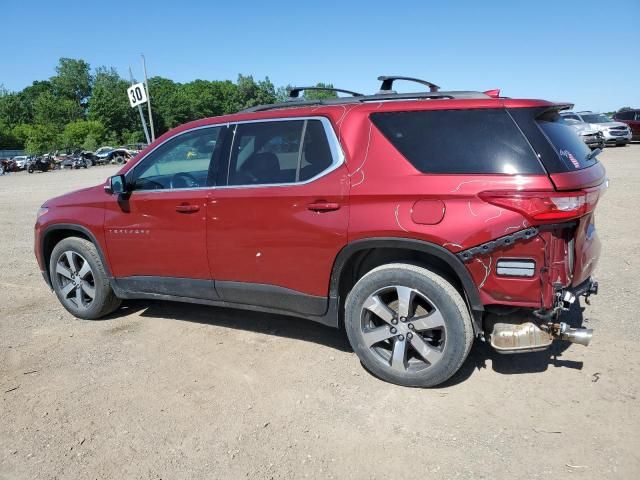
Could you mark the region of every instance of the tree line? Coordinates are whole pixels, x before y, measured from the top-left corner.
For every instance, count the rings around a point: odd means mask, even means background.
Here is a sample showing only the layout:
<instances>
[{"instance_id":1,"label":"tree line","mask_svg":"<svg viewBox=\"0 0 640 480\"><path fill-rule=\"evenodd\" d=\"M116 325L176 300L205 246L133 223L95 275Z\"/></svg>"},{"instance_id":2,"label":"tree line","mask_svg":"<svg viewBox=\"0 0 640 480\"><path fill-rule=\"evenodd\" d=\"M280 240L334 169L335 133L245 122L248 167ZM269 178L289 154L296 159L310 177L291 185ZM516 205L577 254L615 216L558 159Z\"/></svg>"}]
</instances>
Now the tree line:
<instances>
[{"instance_id":1,"label":"tree line","mask_svg":"<svg viewBox=\"0 0 640 480\"><path fill-rule=\"evenodd\" d=\"M115 145L145 142L138 110L130 107L126 92L130 82L121 77L114 68L99 67L93 71L88 63L81 59L61 58L55 70L56 74L47 80L34 81L31 85L18 92L9 92L0 85L0 149L24 149L30 154L41 154L52 151L79 148L92 151L105 144ZM196 80L186 83L180 83L158 76L149 78L148 83L151 96L156 136L178 125L196 119L233 113L248 107L285 100L289 86L276 88L267 76L264 80L255 81L253 77L240 74L235 83L228 80ZM307 99L333 97L333 92L311 91L305 94ZM331 84L317 83L321 87L332 87Z\"/></svg>"}]
</instances>

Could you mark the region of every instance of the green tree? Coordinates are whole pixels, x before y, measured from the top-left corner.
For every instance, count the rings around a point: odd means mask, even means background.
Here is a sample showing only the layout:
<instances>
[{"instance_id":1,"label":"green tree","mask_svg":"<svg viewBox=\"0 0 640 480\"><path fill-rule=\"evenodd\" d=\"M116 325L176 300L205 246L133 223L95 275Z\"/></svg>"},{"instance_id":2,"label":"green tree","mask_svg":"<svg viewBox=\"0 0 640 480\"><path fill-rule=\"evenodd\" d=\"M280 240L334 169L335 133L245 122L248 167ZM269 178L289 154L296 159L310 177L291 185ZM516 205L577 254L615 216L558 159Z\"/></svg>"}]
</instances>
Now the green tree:
<instances>
[{"instance_id":1,"label":"green tree","mask_svg":"<svg viewBox=\"0 0 640 480\"><path fill-rule=\"evenodd\" d=\"M52 125L34 125L30 130L25 143L25 150L30 154L35 155L39 155L56 150L59 144L58 137L59 134L56 128Z\"/></svg>"},{"instance_id":2,"label":"green tree","mask_svg":"<svg viewBox=\"0 0 640 480\"><path fill-rule=\"evenodd\" d=\"M60 130L68 123L82 118L83 114L80 106L70 99L58 96L51 93L45 92L37 97L34 103L34 123L41 125L50 125Z\"/></svg>"},{"instance_id":3,"label":"green tree","mask_svg":"<svg viewBox=\"0 0 640 480\"><path fill-rule=\"evenodd\" d=\"M119 76L116 70L112 68L103 67L99 67L96 71L92 94L88 104L88 120L99 121L108 132L116 132L116 137L126 130L141 129L140 122L137 118L137 111L131 108L128 100L126 91L129 84Z\"/></svg>"},{"instance_id":4,"label":"green tree","mask_svg":"<svg viewBox=\"0 0 640 480\"><path fill-rule=\"evenodd\" d=\"M158 136L172 128L193 119L193 117L186 92L182 88L180 84L168 79L160 77L153 77L148 80L155 126L155 133Z\"/></svg>"},{"instance_id":5,"label":"green tree","mask_svg":"<svg viewBox=\"0 0 640 480\"><path fill-rule=\"evenodd\" d=\"M336 92L324 90L309 90L304 92L304 98L307 100L318 100L334 98L339 98ZM326 83L320 82L315 85L316 88L334 88L332 83Z\"/></svg>"},{"instance_id":6,"label":"green tree","mask_svg":"<svg viewBox=\"0 0 640 480\"><path fill-rule=\"evenodd\" d=\"M65 127L60 137L60 148L72 148L83 147L90 136L90 144L99 143L104 138L106 131L102 123L96 120L81 120L69 123Z\"/></svg>"},{"instance_id":7,"label":"green tree","mask_svg":"<svg viewBox=\"0 0 640 480\"><path fill-rule=\"evenodd\" d=\"M83 60L66 58L60 58L56 71L57 75L51 78L51 83L56 95L75 101L80 108L85 108L92 89L92 77L90 73L90 65Z\"/></svg>"},{"instance_id":8,"label":"green tree","mask_svg":"<svg viewBox=\"0 0 640 480\"><path fill-rule=\"evenodd\" d=\"M264 81L255 82L251 75L247 76L240 74L237 81L236 110L240 110L254 106L264 104L270 104L276 102L276 89L267 76Z\"/></svg>"}]
</instances>

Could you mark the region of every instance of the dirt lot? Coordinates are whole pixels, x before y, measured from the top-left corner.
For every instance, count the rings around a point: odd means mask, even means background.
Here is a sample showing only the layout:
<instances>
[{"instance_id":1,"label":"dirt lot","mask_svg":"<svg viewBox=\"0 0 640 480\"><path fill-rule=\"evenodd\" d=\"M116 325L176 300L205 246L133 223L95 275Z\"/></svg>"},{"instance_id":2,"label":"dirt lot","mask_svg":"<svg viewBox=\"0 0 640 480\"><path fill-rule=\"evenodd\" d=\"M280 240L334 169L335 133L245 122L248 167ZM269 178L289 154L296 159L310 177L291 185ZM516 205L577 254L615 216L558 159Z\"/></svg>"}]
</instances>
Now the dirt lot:
<instances>
[{"instance_id":1,"label":"dirt lot","mask_svg":"<svg viewBox=\"0 0 640 480\"><path fill-rule=\"evenodd\" d=\"M63 309L41 279L32 251L32 227L36 210L48 197L99 182L116 170L112 167L34 174L18 173L0 179L0 479L65 478L73 479L156 478L513 478L640 479L640 331L637 326L640 234L640 144L608 149L601 157L610 175L611 187L599 206L598 226L605 250L598 269L601 291L584 313L586 325L597 329L591 347L559 345L549 352L516 356L500 356L478 341L462 370L444 387L431 390L409 389L383 383L365 372L340 332L292 318L214 308L155 302L133 303L113 318L93 322L74 319Z\"/></svg>"}]
</instances>

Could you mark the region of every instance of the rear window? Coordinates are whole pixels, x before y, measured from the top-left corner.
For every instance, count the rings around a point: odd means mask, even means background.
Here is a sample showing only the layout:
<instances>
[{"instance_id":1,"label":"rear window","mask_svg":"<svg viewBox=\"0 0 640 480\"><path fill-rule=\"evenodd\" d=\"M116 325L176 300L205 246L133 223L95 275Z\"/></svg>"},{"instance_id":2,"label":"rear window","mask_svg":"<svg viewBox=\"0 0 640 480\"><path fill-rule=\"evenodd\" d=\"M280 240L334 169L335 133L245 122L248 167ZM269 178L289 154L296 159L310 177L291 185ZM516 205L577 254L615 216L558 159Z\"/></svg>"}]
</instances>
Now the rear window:
<instances>
[{"instance_id":1,"label":"rear window","mask_svg":"<svg viewBox=\"0 0 640 480\"><path fill-rule=\"evenodd\" d=\"M553 146L565 167L565 170L569 171L588 167L596 163L595 157L587 158L591 152L589 148L577 134L575 130L555 111L545 113L537 118L536 122L550 142Z\"/></svg>"},{"instance_id":2,"label":"rear window","mask_svg":"<svg viewBox=\"0 0 640 480\"><path fill-rule=\"evenodd\" d=\"M443 110L379 113L372 114L371 119L378 129L415 168L424 173L473 174L540 174L545 172L531 147L508 113L503 109L478 109L474 110Z\"/></svg>"}]
</instances>

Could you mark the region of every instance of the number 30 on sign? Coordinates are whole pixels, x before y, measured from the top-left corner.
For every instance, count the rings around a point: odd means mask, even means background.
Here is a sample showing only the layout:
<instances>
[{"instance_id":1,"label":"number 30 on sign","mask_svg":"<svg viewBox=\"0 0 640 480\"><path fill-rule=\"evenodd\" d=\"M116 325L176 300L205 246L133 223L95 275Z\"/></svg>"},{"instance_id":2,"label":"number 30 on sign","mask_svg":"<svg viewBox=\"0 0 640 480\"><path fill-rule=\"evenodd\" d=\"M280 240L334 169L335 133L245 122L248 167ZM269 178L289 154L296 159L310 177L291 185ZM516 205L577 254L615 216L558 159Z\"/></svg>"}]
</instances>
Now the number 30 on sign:
<instances>
[{"instance_id":1,"label":"number 30 on sign","mask_svg":"<svg viewBox=\"0 0 640 480\"><path fill-rule=\"evenodd\" d=\"M143 83L138 83L131 86L127 89L128 96L131 106L131 107L135 107L139 105L147 102L147 96L145 88Z\"/></svg>"}]
</instances>

